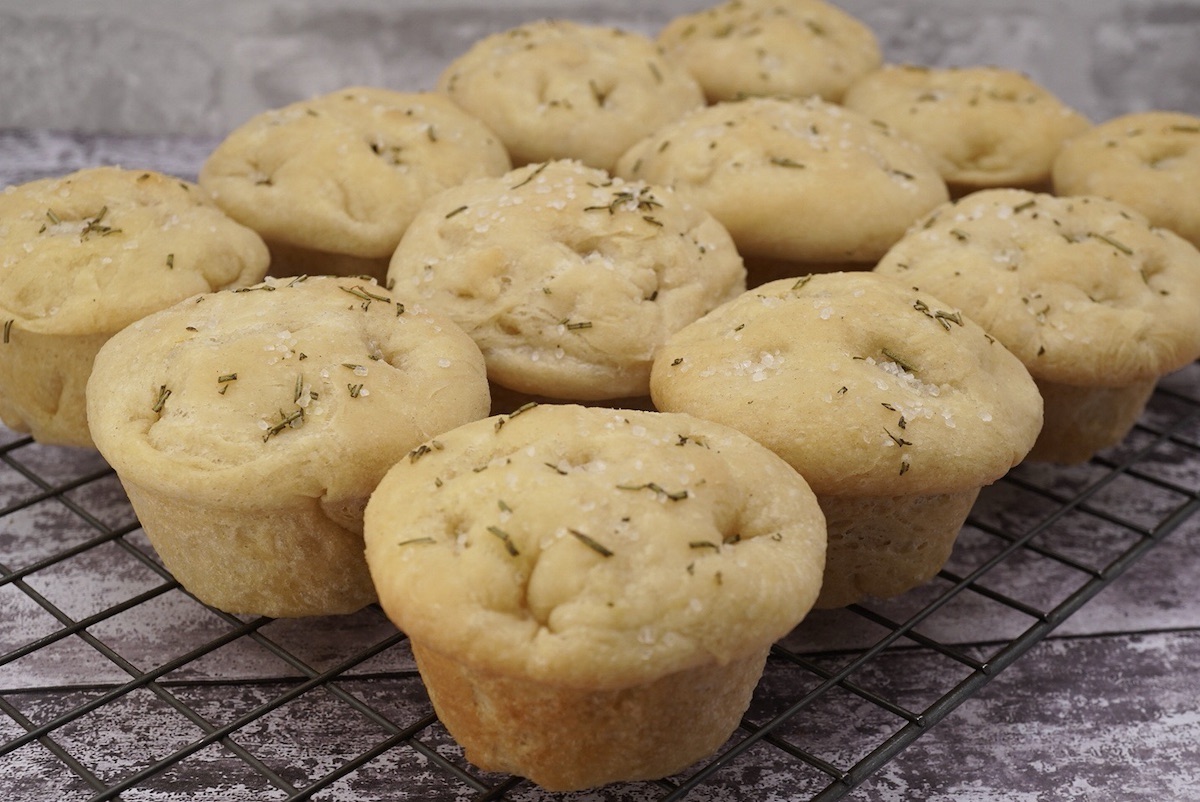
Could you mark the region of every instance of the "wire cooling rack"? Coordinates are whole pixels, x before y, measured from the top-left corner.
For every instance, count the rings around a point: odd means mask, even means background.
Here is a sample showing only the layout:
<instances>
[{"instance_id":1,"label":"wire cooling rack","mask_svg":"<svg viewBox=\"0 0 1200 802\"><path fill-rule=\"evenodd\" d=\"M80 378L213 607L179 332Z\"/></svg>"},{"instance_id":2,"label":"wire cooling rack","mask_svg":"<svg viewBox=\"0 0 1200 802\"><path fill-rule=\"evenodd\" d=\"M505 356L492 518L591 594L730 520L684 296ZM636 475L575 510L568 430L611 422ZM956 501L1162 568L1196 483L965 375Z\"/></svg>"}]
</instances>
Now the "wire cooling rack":
<instances>
[{"instance_id":1,"label":"wire cooling rack","mask_svg":"<svg viewBox=\"0 0 1200 802\"><path fill-rule=\"evenodd\" d=\"M205 607L178 586L150 548L112 471L93 452L49 447L0 431L0 702L0 774L10 787L6 800L215 799L278 800L562 800L519 778L477 772L437 721L415 669L407 643L374 606L351 616L290 621L231 616ZM758 690L739 730L713 758L669 780L607 786L603 800L740 800L748 797L835 800L865 780L1034 645L1200 508L1200 369L1197 363L1164 381L1125 443L1080 467L1021 466L982 494L945 569L928 585L894 600L816 613L774 648Z\"/></svg>"}]
</instances>

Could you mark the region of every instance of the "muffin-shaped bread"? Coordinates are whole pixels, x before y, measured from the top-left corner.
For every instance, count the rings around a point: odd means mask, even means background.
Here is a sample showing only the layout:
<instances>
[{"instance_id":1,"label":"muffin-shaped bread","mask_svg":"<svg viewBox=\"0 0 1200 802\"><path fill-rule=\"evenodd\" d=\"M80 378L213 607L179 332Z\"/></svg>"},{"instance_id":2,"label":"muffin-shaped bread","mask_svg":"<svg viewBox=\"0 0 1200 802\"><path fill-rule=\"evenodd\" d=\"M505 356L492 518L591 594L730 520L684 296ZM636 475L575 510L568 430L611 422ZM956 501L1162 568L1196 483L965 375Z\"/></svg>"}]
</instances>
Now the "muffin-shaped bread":
<instances>
[{"instance_id":1,"label":"muffin-shaped bread","mask_svg":"<svg viewBox=\"0 0 1200 802\"><path fill-rule=\"evenodd\" d=\"M997 67L935 68L895 64L865 75L850 88L843 101L846 106L889 125L902 135L927 151L955 196L986 188L1013 187L1044 190L1049 188L1051 167L1063 141L1089 128L1088 119L1021 72Z\"/></svg>"},{"instance_id":2,"label":"muffin-shaped bread","mask_svg":"<svg viewBox=\"0 0 1200 802\"><path fill-rule=\"evenodd\" d=\"M772 449L803 475L819 498L830 528L828 558L819 607L843 606L867 596L894 596L927 581L942 567L979 489L1004 475L1032 446L1042 421L1042 403L1031 377L1018 359L956 308L921 288L871 272L821 274L772 282L748 292L674 335L656 358L651 379L653 401L659 410L688 413L737 428Z\"/></svg>"},{"instance_id":3,"label":"muffin-shaped bread","mask_svg":"<svg viewBox=\"0 0 1200 802\"><path fill-rule=\"evenodd\" d=\"M1169 228L1200 248L1200 123L1200 116L1164 111L1154 111L1125 115L1098 125L1064 143L1053 165L1054 194L1103 196L1125 204L1144 214L1154 226Z\"/></svg>"},{"instance_id":4,"label":"muffin-shaped bread","mask_svg":"<svg viewBox=\"0 0 1200 802\"><path fill-rule=\"evenodd\" d=\"M432 435L488 414L488 395L482 357L472 341L448 319L402 302L368 280L330 277L276 279L245 289L196 296L130 325L101 348L88 389L88 409L97 447L115 469L152 544L181 584L203 601L228 612L284 617L352 612L376 598L362 554L362 512L369 495L390 466Z\"/></svg>"},{"instance_id":5,"label":"muffin-shaped bread","mask_svg":"<svg viewBox=\"0 0 1200 802\"><path fill-rule=\"evenodd\" d=\"M485 122L500 137L516 165L559 159L578 159L593 167L610 170L620 154L639 139L705 101L699 85L682 66L666 60L653 41L638 33L564 20L540 20L482 38L442 71L436 87L465 109Z\"/></svg>"},{"instance_id":6,"label":"muffin-shaped bread","mask_svg":"<svg viewBox=\"0 0 1200 802\"><path fill-rule=\"evenodd\" d=\"M0 192L0 317L4 330L0 346L0 418L13 430L28 432L41 443L91 447L84 392L96 352L109 337L136 320L198 293L253 284L261 280L268 270L268 251L258 235L224 215L204 190L188 182L151 171L96 166L61 177L38 180Z\"/></svg>"},{"instance_id":7,"label":"muffin-shaped bread","mask_svg":"<svg viewBox=\"0 0 1200 802\"><path fill-rule=\"evenodd\" d=\"M438 191L473 178L502 174L512 166L503 145L482 123L439 94L402 92L357 86L264 112L230 133L214 150L200 170L199 180L229 215L260 233L272 249L272 276L311 274L369 275L382 280L391 253L422 202Z\"/></svg>"},{"instance_id":8,"label":"muffin-shaped bread","mask_svg":"<svg viewBox=\"0 0 1200 802\"><path fill-rule=\"evenodd\" d=\"M1151 226L1145 217L1122 204L1095 197L1063 198L1020 190L981 191L937 210L915 228L880 261L876 270L954 303L1021 359L1036 380L1046 400L1046 425L1030 458L1058 462L1078 462L1121 440L1135 422L1159 377L1200 357L1200 252L1175 233Z\"/></svg>"},{"instance_id":9,"label":"muffin-shaped bread","mask_svg":"<svg viewBox=\"0 0 1200 802\"><path fill-rule=\"evenodd\" d=\"M801 275L819 264L873 264L915 220L949 198L945 184L926 154L882 124L815 98L802 101L771 98L755 98L706 107L664 127L629 150L617 163L619 176L671 186L705 208L727 227L748 265L757 260L791 263Z\"/></svg>"},{"instance_id":10,"label":"muffin-shaped bread","mask_svg":"<svg viewBox=\"0 0 1200 802\"><path fill-rule=\"evenodd\" d=\"M805 97L815 95L837 103L856 79L880 66L883 57L875 33L855 17L822 0L728 0L709 9L680 16L667 23L657 38L669 58L679 61L699 81L709 102L733 100L748 96Z\"/></svg>"},{"instance_id":11,"label":"muffin-shaped bread","mask_svg":"<svg viewBox=\"0 0 1200 802\"><path fill-rule=\"evenodd\" d=\"M395 252L387 275L392 287L452 316L477 342L487 361L489 377L498 386L527 395L582 401L648 396L650 367L656 350L670 334L745 289L745 269L728 233L708 212L683 200L672 191L637 181L627 182L575 161L555 161L522 167L501 178L471 182L438 195L421 210Z\"/></svg>"},{"instance_id":12,"label":"muffin-shaped bread","mask_svg":"<svg viewBox=\"0 0 1200 802\"><path fill-rule=\"evenodd\" d=\"M366 556L385 612L408 636L438 716L477 767L522 775L554 791L673 774L718 749L735 729L760 676L769 646L804 618L819 590L825 547L823 515L805 481L773 453L734 430L687 416L544 404L462 426L426 443L391 469L371 498L366 511Z\"/></svg>"}]
</instances>

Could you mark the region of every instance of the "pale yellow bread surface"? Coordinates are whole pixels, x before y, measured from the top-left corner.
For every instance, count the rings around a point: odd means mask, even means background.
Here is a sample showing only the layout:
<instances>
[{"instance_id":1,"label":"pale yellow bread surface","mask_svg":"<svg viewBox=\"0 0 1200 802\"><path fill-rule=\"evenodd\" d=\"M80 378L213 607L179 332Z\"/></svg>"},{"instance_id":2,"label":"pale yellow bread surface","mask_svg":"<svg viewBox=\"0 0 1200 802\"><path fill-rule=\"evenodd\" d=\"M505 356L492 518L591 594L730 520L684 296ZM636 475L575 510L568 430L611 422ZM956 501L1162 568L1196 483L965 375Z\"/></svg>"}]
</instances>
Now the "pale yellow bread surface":
<instances>
[{"instance_id":1,"label":"pale yellow bread surface","mask_svg":"<svg viewBox=\"0 0 1200 802\"><path fill-rule=\"evenodd\" d=\"M869 597L886 598L898 596L931 580L942 568L950 557L960 531L982 488L972 488L956 492L897 496L852 496L822 495L819 500L827 521L828 535L827 562L820 595L814 607L820 609L833 609L859 602Z\"/></svg>"},{"instance_id":2,"label":"pale yellow bread surface","mask_svg":"<svg viewBox=\"0 0 1200 802\"><path fill-rule=\"evenodd\" d=\"M335 262L329 273L350 272L337 264L387 260L419 206L434 193L472 178L501 174L512 166L503 145L485 125L436 92L399 92L373 87L350 87L256 115L228 135L207 158L198 178L228 214L261 234L270 243L279 243L282 257L272 271L273 275L298 275L320 265L322 258Z\"/></svg>"},{"instance_id":3,"label":"pale yellow bread surface","mask_svg":"<svg viewBox=\"0 0 1200 802\"><path fill-rule=\"evenodd\" d=\"M1054 462L1064 464L1075 464L1089 460L1096 452L1119 443L1127 436L1142 413L1158 382L1157 376L1117 387L1082 386L1052 382L1042 379L1037 382L1044 401L1045 419L1043 430L1028 457L1032 461Z\"/></svg>"},{"instance_id":4,"label":"pale yellow bread surface","mask_svg":"<svg viewBox=\"0 0 1200 802\"><path fill-rule=\"evenodd\" d=\"M746 710L763 670L769 646L720 665L704 665L669 674L636 687L594 690L544 685L465 664L452 655L439 654L414 641L413 654L440 720L464 748L468 761L481 769L525 776L549 791L581 790L610 783L657 779L678 773L717 750L726 741Z\"/></svg>"},{"instance_id":5,"label":"pale yellow bread surface","mask_svg":"<svg viewBox=\"0 0 1200 802\"><path fill-rule=\"evenodd\" d=\"M368 496L388 468L417 444L448 428L487 415L489 400L482 357L473 342L448 319L404 302L364 279L305 278L273 279L248 289L199 295L130 325L101 348L88 389L88 411L97 447L117 472L152 543L181 583L204 601L231 612L286 616L349 612L375 599L362 556L361 515Z\"/></svg>"},{"instance_id":6,"label":"pale yellow bread surface","mask_svg":"<svg viewBox=\"0 0 1200 802\"><path fill-rule=\"evenodd\" d=\"M803 474L818 495L905 496L963 491L992 483L1026 455L1042 424L1042 404L1034 383L1021 362L957 308L922 288L919 292L905 282L871 273L829 273L772 282L751 290L674 335L656 358L651 378L651 394L658 409L686 412L740 429L776 452Z\"/></svg>"},{"instance_id":7,"label":"pale yellow bread surface","mask_svg":"<svg viewBox=\"0 0 1200 802\"><path fill-rule=\"evenodd\" d=\"M947 187L926 154L890 129L854 112L817 99L754 98L721 103L690 113L638 142L619 159L616 174L672 187L712 213L728 229L744 257L797 262L874 262L899 238L913 221L949 198Z\"/></svg>"},{"instance_id":8,"label":"pale yellow bread surface","mask_svg":"<svg viewBox=\"0 0 1200 802\"><path fill-rule=\"evenodd\" d=\"M838 103L849 86L859 77L880 66L883 57L875 33L862 22L833 5L819 0L730 0L705 10L673 18L660 32L657 39L669 58L679 61L699 81L709 102L735 100L745 96L819 97Z\"/></svg>"},{"instance_id":9,"label":"pale yellow bread surface","mask_svg":"<svg viewBox=\"0 0 1200 802\"><path fill-rule=\"evenodd\" d=\"M1168 373L1200 357L1200 251L1170 230L1152 227L1144 216L1125 205L1095 197L1064 198L1018 190L989 190L975 193L936 211L914 228L880 261L876 270L954 303L1021 359L1035 378L1067 385L1118 387Z\"/></svg>"},{"instance_id":10,"label":"pale yellow bread surface","mask_svg":"<svg viewBox=\"0 0 1200 802\"><path fill-rule=\"evenodd\" d=\"M857 80L842 100L847 107L888 124L901 135L925 149L955 194L994 187L1048 188L1052 164L1064 140L1088 129L1091 123L1086 117L1068 106L1047 89L1016 70L987 66L933 68L908 65L888 65Z\"/></svg>"},{"instance_id":11,"label":"pale yellow bread surface","mask_svg":"<svg viewBox=\"0 0 1200 802\"><path fill-rule=\"evenodd\" d=\"M517 165L557 159L577 159L600 169L611 169L618 156L634 142L687 111L705 104L699 84L683 67L665 59L653 41L639 33L559 19L535 21L482 38L444 68L436 88L483 121L500 137Z\"/></svg>"},{"instance_id":12,"label":"pale yellow bread surface","mask_svg":"<svg viewBox=\"0 0 1200 802\"><path fill-rule=\"evenodd\" d=\"M1153 225L1170 229L1200 247L1200 126L1200 116L1168 111L1151 111L1124 115L1102 123L1065 142L1053 165L1053 191L1059 195L1097 195L1121 202L1143 213Z\"/></svg>"},{"instance_id":13,"label":"pale yellow bread surface","mask_svg":"<svg viewBox=\"0 0 1200 802\"><path fill-rule=\"evenodd\" d=\"M537 684L592 691L626 689L700 666L722 665L758 652L799 623L817 595L824 559L825 523L810 488L785 462L737 431L685 415L561 405L543 405L461 426L434 439L390 470L370 499L365 516L366 554L385 613L418 644L474 667Z\"/></svg>"},{"instance_id":14,"label":"pale yellow bread surface","mask_svg":"<svg viewBox=\"0 0 1200 802\"><path fill-rule=\"evenodd\" d=\"M107 338L133 321L197 293L252 284L262 279L268 268L268 251L258 235L224 215L203 189L188 182L152 171L99 166L10 188L0 194L0 318L3 322L3 340L0 344L0 416L11 429L30 432L41 442L90 447L83 390L96 352Z\"/></svg>"},{"instance_id":15,"label":"pale yellow bread surface","mask_svg":"<svg viewBox=\"0 0 1200 802\"><path fill-rule=\"evenodd\" d=\"M474 181L439 194L421 210L395 252L387 276L394 288L448 314L474 338L484 353L491 381L500 387L534 396L589 401L647 395L653 355L670 334L745 289L745 270L729 233L707 212L666 189L637 181L627 182L576 161L555 161L519 168L500 178Z\"/></svg>"}]
</instances>

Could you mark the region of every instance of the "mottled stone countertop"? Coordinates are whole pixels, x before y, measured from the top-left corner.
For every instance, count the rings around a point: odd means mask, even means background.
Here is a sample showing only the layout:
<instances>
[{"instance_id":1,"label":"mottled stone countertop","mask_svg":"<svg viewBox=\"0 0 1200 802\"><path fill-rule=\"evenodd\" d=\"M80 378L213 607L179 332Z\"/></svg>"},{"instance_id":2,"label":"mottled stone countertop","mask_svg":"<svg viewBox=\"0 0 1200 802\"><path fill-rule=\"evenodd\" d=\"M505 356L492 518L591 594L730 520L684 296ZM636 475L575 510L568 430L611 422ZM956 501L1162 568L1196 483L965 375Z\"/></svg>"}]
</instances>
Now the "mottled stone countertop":
<instances>
[{"instance_id":1,"label":"mottled stone countertop","mask_svg":"<svg viewBox=\"0 0 1200 802\"><path fill-rule=\"evenodd\" d=\"M845 772L891 739L921 735L858 782L844 797L857 800L1200 800L1200 598L1195 591L1200 545L1200 364L1165 379L1128 440L1085 466L1024 466L983 493L944 573L923 589L855 610L815 613L780 644L727 757L703 772L688 800L808 800L834 781L812 763ZM477 773L434 719L404 640L374 607L348 617L299 621L240 620L202 607L164 575L114 476L93 452L39 446L0 428L0 798L10 802L89 799L115 786L126 800L250 800L304 798L327 800L645 800L661 798L693 772L666 783L638 783L559 798L524 782ZM213 143L206 139L110 138L0 131L0 186L103 162L192 176Z\"/></svg>"}]
</instances>

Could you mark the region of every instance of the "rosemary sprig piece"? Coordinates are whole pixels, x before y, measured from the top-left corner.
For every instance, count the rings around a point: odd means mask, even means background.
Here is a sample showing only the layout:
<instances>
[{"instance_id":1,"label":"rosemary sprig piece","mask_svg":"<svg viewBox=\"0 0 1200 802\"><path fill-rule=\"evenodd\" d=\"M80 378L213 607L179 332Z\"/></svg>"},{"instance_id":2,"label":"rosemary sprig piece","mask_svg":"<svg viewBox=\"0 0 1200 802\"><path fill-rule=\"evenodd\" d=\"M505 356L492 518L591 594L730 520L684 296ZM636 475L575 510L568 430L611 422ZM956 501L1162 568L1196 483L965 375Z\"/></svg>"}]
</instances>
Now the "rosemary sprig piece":
<instances>
[{"instance_id":1,"label":"rosemary sprig piece","mask_svg":"<svg viewBox=\"0 0 1200 802\"><path fill-rule=\"evenodd\" d=\"M161 385L158 392L156 399L152 407L152 411L160 414L167 400L173 392L165 386L167 385Z\"/></svg>"},{"instance_id":2,"label":"rosemary sprig piece","mask_svg":"<svg viewBox=\"0 0 1200 802\"><path fill-rule=\"evenodd\" d=\"M576 529L568 529L569 533L582 543L604 557L611 557L614 553L609 549L588 535Z\"/></svg>"},{"instance_id":3,"label":"rosemary sprig piece","mask_svg":"<svg viewBox=\"0 0 1200 802\"><path fill-rule=\"evenodd\" d=\"M487 531L501 540L510 556L518 556L519 552L508 533L502 529L493 525L487 526Z\"/></svg>"},{"instance_id":4,"label":"rosemary sprig piece","mask_svg":"<svg viewBox=\"0 0 1200 802\"><path fill-rule=\"evenodd\" d=\"M677 491L668 491L658 484L653 482L649 482L641 485L617 485L617 489L626 490L639 490L648 489L664 496L668 499L674 501L684 500L690 496L690 492L686 489Z\"/></svg>"},{"instance_id":5,"label":"rosemary sprig piece","mask_svg":"<svg viewBox=\"0 0 1200 802\"><path fill-rule=\"evenodd\" d=\"M506 416L499 417L495 424L495 431L499 432L507 422L513 418L538 406L537 402L530 401L522 405Z\"/></svg>"},{"instance_id":6,"label":"rosemary sprig piece","mask_svg":"<svg viewBox=\"0 0 1200 802\"><path fill-rule=\"evenodd\" d=\"M298 408L287 415L280 410L281 420L268 428L263 438L265 442L285 429L290 427L294 428L303 421L304 415L304 408Z\"/></svg>"},{"instance_id":7,"label":"rosemary sprig piece","mask_svg":"<svg viewBox=\"0 0 1200 802\"><path fill-rule=\"evenodd\" d=\"M1126 255L1133 255L1134 251L1128 246L1113 238L1101 233L1093 232L1088 232L1087 236L1102 241Z\"/></svg>"},{"instance_id":8,"label":"rosemary sprig piece","mask_svg":"<svg viewBox=\"0 0 1200 802\"><path fill-rule=\"evenodd\" d=\"M882 349L882 353L886 358L894 363L901 368L904 372L915 374L916 371L914 367L886 348Z\"/></svg>"},{"instance_id":9,"label":"rosemary sprig piece","mask_svg":"<svg viewBox=\"0 0 1200 802\"><path fill-rule=\"evenodd\" d=\"M528 176L523 180L509 189L514 190L524 186L532 181L548 166L549 162L543 162L530 172Z\"/></svg>"}]
</instances>

